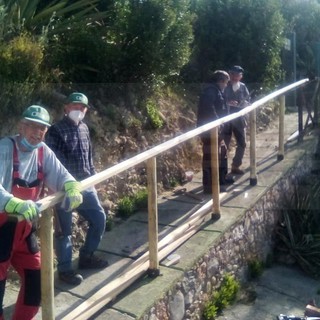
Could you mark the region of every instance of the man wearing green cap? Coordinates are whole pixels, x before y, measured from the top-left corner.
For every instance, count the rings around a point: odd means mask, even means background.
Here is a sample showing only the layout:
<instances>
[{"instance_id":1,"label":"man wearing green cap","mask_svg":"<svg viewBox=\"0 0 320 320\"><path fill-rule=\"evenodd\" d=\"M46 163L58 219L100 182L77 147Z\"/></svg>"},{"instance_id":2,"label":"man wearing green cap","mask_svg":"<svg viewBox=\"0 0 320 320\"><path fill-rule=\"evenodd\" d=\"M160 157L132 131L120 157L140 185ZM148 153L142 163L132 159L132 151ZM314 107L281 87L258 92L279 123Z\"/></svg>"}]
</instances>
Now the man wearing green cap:
<instances>
[{"instance_id":1,"label":"man wearing green cap","mask_svg":"<svg viewBox=\"0 0 320 320\"><path fill-rule=\"evenodd\" d=\"M0 320L3 320L3 300L8 269L10 265L15 269L21 278L21 286L13 317L16 320L33 320L39 308L41 295L40 286L40 254L35 233L36 227L35 223L39 214L39 209L35 201L39 199L45 186L54 192L64 190L65 194L64 204L65 210L70 211L77 207L82 201L82 196L79 190L79 184L66 169L43 141L46 132L50 124L50 117L46 109L37 105L32 105L25 110L19 123L19 134L0 139L0 244Z\"/></svg>"},{"instance_id":2,"label":"man wearing green cap","mask_svg":"<svg viewBox=\"0 0 320 320\"><path fill-rule=\"evenodd\" d=\"M64 107L64 118L50 127L46 135L46 142L69 172L79 181L89 177L96 173L93 162L91 141L87 125L82 121L89 107L88 99L83 93L75 92L70 94ZM91 187L82 192L83 198L83 203L77 208L77 212L88 222L89 227L86 236L84 244L80 250L79 257L79 269L100 269L108 266L108 262L94 254L100 242L105 229L106 218L106 214L99 201L96 189ZM57 266L60 280L71 285L77 285L81 283L83 279L81 274L75 272L72 267L72 216L67 214L62 208L56 207L56 213L55 244L58 263Z\"/></svg>"}]
</instances>

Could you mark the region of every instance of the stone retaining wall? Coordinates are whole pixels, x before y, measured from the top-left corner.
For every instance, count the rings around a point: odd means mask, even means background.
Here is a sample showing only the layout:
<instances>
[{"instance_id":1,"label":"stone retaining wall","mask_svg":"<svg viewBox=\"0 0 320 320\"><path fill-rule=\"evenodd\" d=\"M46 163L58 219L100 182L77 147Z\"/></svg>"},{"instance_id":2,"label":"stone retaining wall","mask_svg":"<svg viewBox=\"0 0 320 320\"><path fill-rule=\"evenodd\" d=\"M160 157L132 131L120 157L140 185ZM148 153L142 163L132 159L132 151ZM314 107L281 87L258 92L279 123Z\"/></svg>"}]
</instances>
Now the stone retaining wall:
<instances>
[{"instance_id":1,"label":"stone retaining wall","mask_svg":"<svg viewBox=\"0 0 320 320\"><path fill-rule=\"evenodd\" d=\"M166 320L201 319L202 312L204 305L214 290L218 289L225 273L229 273L233 274L241 281L245 281L248 268L248 261L253 260L264 261L272 251L275 227L279 218L279 203L284 192L291 192L295 181L300 177L309 174L312 161L310 155L305 154L303 158L296 162L296 165L292 168L269 188L260 198L253 207L244 212L240 219L230 228L220 236L216 242L192 269L184 273L183 279L175 285L173 289L165 294L164 298L157 302L146 315L140 319L147 320Z\"/></svg>"}]
</instances>

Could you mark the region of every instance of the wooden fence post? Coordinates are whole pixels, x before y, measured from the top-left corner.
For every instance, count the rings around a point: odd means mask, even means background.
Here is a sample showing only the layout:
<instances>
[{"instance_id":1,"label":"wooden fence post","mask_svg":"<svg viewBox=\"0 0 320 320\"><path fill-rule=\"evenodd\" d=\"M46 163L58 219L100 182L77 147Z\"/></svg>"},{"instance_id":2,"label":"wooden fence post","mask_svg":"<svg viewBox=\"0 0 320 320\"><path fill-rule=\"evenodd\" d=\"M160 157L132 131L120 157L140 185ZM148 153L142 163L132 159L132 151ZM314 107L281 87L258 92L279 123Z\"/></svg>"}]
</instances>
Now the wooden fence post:
<instances>
[{"instance_id":1,"label":"wooden fence post","mask_svg":"<svg viewBox=\"0 0 320 320\"><path fill-rule=\"evenodd\" d=\"M156 163L156 156L147 160L147 172L148 194L148 228L149 250L149 267L148 274L151 276L158 276L160 273L159 269L158 246L158 219L157 196L157 186Z\"/></svg>"},{"instance_id":2,"label":"wooden fence post","mask_svg":"<svg viewBox=\"0 0 320 320\"><path fill-rule=\"evenodd\" d=\"M256 111L255 109L250 112L250 185L254 187L257 183L256 166Z\"/></svg>"},{"instance_id":3,"label":"wooden fence post","mask_svg":"<svg viewBox=\"0 0 320 320\"><path fill-rule=\"evenodd\" d=\"M283 95L280 97L280 101L279 120L279 146L277 159L280 161L284 159L284 124L285 106L285 95Z\"/></svg>"},{"instance_id":4,"label":"wooden fence post","mask_svg":"<svg viewBox=\"0 0 320 320\"><path fill-rule=\"evenodd\" d=\"M219 193L220 195L219 174L219 152L218 133L219 127L215 127L210 131L211 139L211 169L212 191L213 203L213 207L212 220L216 220L220 218L220 200Z\"/></svg>"},{"instance_id":5,"label":"wooden fence post","mask_svg":"<svg viewBox=\"0 0 320 320\"><path fill-rule=\"evenodd\" d=\"M53 209L51 208L46 210L45 210L40 219L40 232L41 254L41 302L42 320L55 320L54 307L54 273L53 240Z\"/></svg>"}]
</instances>

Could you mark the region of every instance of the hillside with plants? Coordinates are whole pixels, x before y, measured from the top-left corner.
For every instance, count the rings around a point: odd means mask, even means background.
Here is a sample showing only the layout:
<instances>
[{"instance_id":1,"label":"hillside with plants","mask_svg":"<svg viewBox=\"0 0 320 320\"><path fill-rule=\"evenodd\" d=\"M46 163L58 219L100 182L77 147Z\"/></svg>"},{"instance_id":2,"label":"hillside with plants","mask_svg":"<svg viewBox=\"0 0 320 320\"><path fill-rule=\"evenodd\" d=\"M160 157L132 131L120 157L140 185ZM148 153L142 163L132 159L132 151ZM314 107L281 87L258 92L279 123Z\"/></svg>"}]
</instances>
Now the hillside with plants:
<instances>
[{"instance_id":1,"label":"hillside with plants","mask_svg":"<svg viewBox=\"0 0 320 320\"><path fill-rule=\"evenodd\" d=\"M254 99L294 80L292 72L292 51L284 48L285 40L296 34L296 69L298 78L317 74L317 50L320 37L320 5L318 1L236 0L221 1L215 0L109 0L105 1L91 0L28 0L10 1L2 0L0 4L0 137L16 132L15 125L23 109L32 104L39 104L48 108L54 121L63 115L63 104L65 96L74 91L85 92L95 109L89 112L86 119L91 131L94 147L96 167L100 171L149 148L195 127L196 110L199 93L211 72L217 69L227 70L231 66L237 64L245 68L245 79ZM200 144L195 139L158 158L158 178L160 190L175 186L183 181L185 170L200 170ZM125 194L133 194L145 185L145 168L140 166L98 187L104 203L112 209L118 198ZM261 114L261 122L269 121Z\"/></svg>"}]
</instances>

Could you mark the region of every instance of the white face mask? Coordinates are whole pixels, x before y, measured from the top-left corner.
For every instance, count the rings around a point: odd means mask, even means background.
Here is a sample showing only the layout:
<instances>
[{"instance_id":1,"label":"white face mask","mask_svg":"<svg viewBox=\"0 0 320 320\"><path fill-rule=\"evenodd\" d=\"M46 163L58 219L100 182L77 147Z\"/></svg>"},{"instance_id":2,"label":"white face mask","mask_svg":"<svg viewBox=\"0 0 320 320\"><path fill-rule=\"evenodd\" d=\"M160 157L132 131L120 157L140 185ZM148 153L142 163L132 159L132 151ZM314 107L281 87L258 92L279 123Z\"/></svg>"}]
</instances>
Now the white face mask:
<instances>
[{"instance_id":1,"label":"white face mask","mask_svg":"<svg viewBox=\"0 0 320 320\"><path fill-rule=\"evenodd\" d=\"M81 121L82 121L85 115L84 112L83 112L79 110L73 110L69 112L68 117L77 124Z\"/></svg>"},{"instance_id":2,"label":"white face mask","mask_svg":"<svg viewBox=\"0 0 320 320\"><path fill-rule=\"evenodd\" d=\"M235 92L240 89L240 82L235 82L237 83L233 83L232 86L234 92Z\"/></svg>"}]
</instances>

